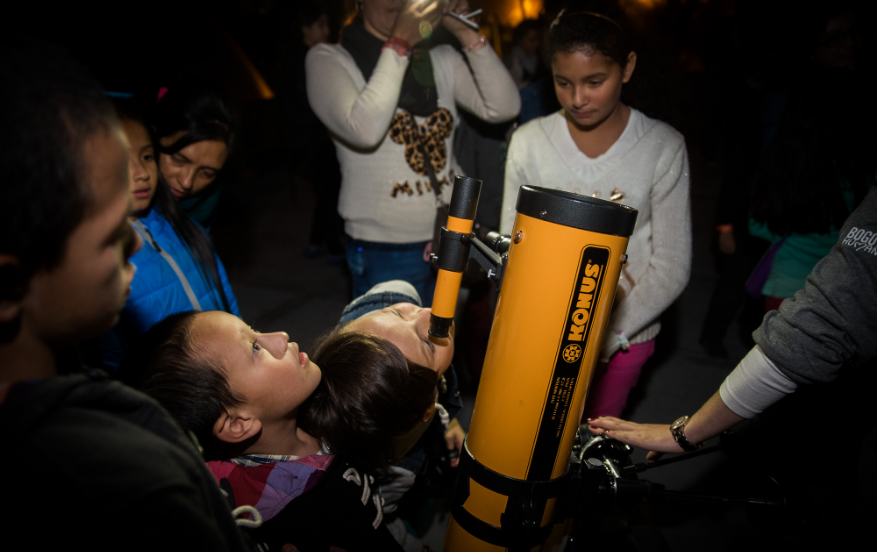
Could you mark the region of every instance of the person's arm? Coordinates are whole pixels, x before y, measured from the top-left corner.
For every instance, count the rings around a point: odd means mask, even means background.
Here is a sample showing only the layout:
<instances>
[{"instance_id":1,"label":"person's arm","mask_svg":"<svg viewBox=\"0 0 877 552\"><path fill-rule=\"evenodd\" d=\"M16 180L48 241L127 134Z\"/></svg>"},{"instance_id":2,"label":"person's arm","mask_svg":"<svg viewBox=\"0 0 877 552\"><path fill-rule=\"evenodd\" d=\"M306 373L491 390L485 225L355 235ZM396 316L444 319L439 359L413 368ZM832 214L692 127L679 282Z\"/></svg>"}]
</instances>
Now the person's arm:
<instances>
[{"instance_id":1,"label":"person's arm","mask_svg":"<svg viewBox=\"0 0 877 552\"><path fill-rule=\"evenodd\" d=\"M454 55L452 68L454 83L454 98L456 103L482 120L495 123L511 120L519 114L521 106L520 94L507 69L490 46L486 45L479 49L466 53L469 65L458 55Z\"/></svg>"},{"instance_id":2,"label":"person's arm","mask_svg":"<svg viewBox=\"0 0 877 552\"><path fill-rule=\"evenodd\" d=\"M676 442L670 430L670 424L640 424L611 417L602 417L589 421L590 431L596 434L604 434L618 440L650 451L647 459L652 462L665 452L679 453L684 451ZM694 444L702 442L723 432L745 419L735 413L723 402L718 390L686 423L684 433L689 442Z\"/></svg>"},{"instance_id":3,"label":"person's arm","mask_svg":"<svg viewBox=\"0 0 877 552\"><path fill-rule=\"evenodd\" d=\"M370 149L377 147L384 138L399 101L403 79L409 62L408 56L402 55L393 48L384 48L373 71L364 88L359 89L351 71L358 71L353 60L348 58L335 47L324 45L316 45L308 53L305 60L308 98L310 105L318 117L331 132L355 148ZM435 25L441 19L445 3L433 0L421 2L408 0L396 17L390 36L400 40L412 47L422 40L421 28L424 23Z\"/></svg>"},{"instance_id":4,"label":"person's arm","mask_svg":"<svg viewBox=\"0 0 877 552\"><path fill-rule=\"evenodd\" d=\"M805 287L783 303L778 310L767 313L762 324L753 334L754 340L789 378L801 385L829 382L835 378L844 365L861 364L877 357L877 317L874 312L877 299L877 187L873 187L860 206L848 218L841 230L838 242L828 255L815 266L806 280Z\"/></svg>"},{"instance_id":5,"label":"person's arm","mask_svg":"<svg viewBox=\"0 0 877 552\"><path fill-rule=\"evenodd\" d=\"M376 147L385 136L399 100L403 78L409 62L408 57L400 56L395 50L387 48L382 51L372 75L363 89L359 90L340 53L332 47L318 44L310 50L306 58L307 89L308 99L313 110L331 132L354 147L368 149Z\"/></svg>"},{"instance_id":6,"label":"person's arm","mask_svg":"<svg viewBox=\"0 0 877 552\"><path fill-rule=\"evenodd\" d=\"M725 380L718 391L687 422L684 432L690 443L700 443L723 432L745 419L753 417L795 390L797 386L756 346L744 358ZM597 434L606 434L621 441L656 452L682 452L669 430L669 424L638 424L606 416L590 421L591 431ZM649 455L650 460L656 459L658 455Z\"/></svg>"},{"instance_id":7,"label":"person's arm","mask_svg":"<svg viewBox=\"0 0 877 552\"><path fill-rule=\"evenodd\" d=\"M445 28L456 36L467 58L468 66L461 56L454 53L450 61L454 87L453 92L455 102L468 111L485 121L494 123L507 121L517 116L520 111L521 102L517 87L506 67L498 57L483 35L450 16L444 16L442 23ZM469 12L468 0L451 0L448 6L449 10L464 14Z\"/></svg>"},{"instance_id":8,"label":"person's arm","mask_svg":"<svg viewBox=\"0 0 877 552\"><path fill-rule=\"evenodd\" d=\"M648 262L648 269L638 277L623 300L616 304L604 337L601 354L605 359L618 351L621 345L617 331L619 330L631 338L657 319L676 299L682 292L689 280L691 261L691 231L689 197L689 175L687 151L683 142L672 154L672 160L663 167L663 174L659 175L650 192L651 214L650 220L652 256L647 259L630 259L631 263Z\"/></svg>"}]
</instances>

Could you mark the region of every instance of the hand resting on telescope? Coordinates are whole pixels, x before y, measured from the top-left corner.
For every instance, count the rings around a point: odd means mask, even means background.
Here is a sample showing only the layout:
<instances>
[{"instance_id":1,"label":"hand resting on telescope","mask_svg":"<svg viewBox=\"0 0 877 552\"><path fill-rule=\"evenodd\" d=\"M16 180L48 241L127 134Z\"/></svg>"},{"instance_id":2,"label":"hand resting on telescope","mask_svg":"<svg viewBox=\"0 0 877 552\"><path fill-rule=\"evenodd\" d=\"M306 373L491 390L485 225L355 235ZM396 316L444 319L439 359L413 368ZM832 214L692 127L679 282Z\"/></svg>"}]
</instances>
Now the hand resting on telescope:
<instances>
[{"instance_id":1,"label":"hand resting on telescope","mask_svg":"<svg viewBox=\"0 0 877 552\"><path fill-rule=\"evenodd\" d=\"M601 417L588 421L590 430L594 434L604 434L628 444L649 450L646 461L653 462L657 460L665 453L679 453L684 451L676 442L669 428L670 424L641 424L610 417ZM700 443L723 432L744 420L725 405L718 391L690 418L685 427L685 435L691 443Z\"/></svg>"}]
</instances>

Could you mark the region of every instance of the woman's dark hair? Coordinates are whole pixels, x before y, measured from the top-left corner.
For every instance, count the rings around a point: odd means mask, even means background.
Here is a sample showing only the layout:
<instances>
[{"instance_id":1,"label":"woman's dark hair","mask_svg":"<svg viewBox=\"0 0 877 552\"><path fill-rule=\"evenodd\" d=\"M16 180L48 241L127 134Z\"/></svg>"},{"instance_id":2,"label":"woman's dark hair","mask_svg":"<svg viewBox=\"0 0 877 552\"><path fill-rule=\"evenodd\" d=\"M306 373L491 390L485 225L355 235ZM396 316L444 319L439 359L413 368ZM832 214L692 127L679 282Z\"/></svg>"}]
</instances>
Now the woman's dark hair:
<instances>
[{"instance_id":1,"label":"woman's dark hair","mask_svg":"<svg viewBox=\"0 0 877 552\"><path fill-rule=\"evenodd\" d=\"M607 56L623 68L627 65L628 56L634 49L630 39L618 20L595 12L571 12L567 10L558 15L551 24L544 40L543 53L545 64L550 67L556 54L564 52L582 51L589 54L596 52Z\"/></svg>"},{"instance_id":2,"label":"woman's dark hair","mask_svg":"<svg viewBox=\"0 0 877 552\"><path fill-rule=\"evenodd\" d=\"M177 235L190 251L201 276L219 304L227 312L231 311L230 303L223 286L213 246L203 230L179 208L160 171L151 207L167 220ZM155 149L159 151L159 143L145 114L145 110L136 98L113 98L113 104L120 119L134 121L141 124L148 132Z\"/></svg>"},{"instance_id":3,"label":"woman's dark hair","mask_svg":"<svg viewBox=\"0 0 877 552\"><path fill-rule=\"evenodd\" d=\"M218 140L227 144L230 156L236 146L237 118L227 103L216 92L200 89L172 88L157 102L154 109L153 122L157 138L163 138L182 131L186 133L172 144L166 147L157 144L161 153L173 155L189 145L207 140Z\"/></svg>"},{"instance_id":4,"label":"woman's dark hair","mask_svg":"<svg viewBox=\"0 0 877 552\"><path fill-rule=\"evenodd\" d=\"M222 457L219 451L222 444L213 436L213 426L222 414L242 403L242 399L236 396L230 387L223 366L207 361L211 355L197 347L192 340L192 328L197 312L188 311L171 315L152 327L127 351L118 371L119 378L124 382L152 397L168 411L184 430L191 431L198 439L205 451L205 457L212 459Z\"/></svg>"},{"instance_id":5,"label":"woman's dark hair","mask_svg":"<svg viewBox=\"0 0 877 552\"><path fill-rule=\"evenodd\" d=\"M347 331L341 326L318 339L309 353L310 357L322 370L322 378L318 387L300 410L298 422L303 429L327 442L331 450L366 468L381 466L399 459L400 455L394 448L394 439L404 436L416 427L435 400L436 386L438 378L435 371L407 360L400 349L387 340L373 334Z\"/></svg>"}]
</instances>

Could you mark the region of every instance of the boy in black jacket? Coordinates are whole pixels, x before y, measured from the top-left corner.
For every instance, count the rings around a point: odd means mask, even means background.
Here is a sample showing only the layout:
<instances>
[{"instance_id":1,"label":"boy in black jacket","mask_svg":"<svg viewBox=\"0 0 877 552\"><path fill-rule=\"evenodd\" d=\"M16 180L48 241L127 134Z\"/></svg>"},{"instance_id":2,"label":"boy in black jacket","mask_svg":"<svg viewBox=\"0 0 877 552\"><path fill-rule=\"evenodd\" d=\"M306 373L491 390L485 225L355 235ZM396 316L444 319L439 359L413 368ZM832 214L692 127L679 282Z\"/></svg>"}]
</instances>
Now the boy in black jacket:
<instances>
[{"instance_id":1,"label":"boy in black jacket","mask_svg":"<svg viewBox=\"0 0 877 552\"><path fill-rule=\"evenodd\" d=\"M112 327L125 300L135 270L127 260L142 245L128 223L128 149L116 118L100 87L60 50L15 38L0 41L0 57L5 63L0 78L0 128L4 129L0 157L0 427L2 486L0 529L6 542L37 550L85 546L90 550L243 550L247 549L220 492L194 446L155 401L99 374L79 374L71 347Z\"/></svg>"}]
</instances>

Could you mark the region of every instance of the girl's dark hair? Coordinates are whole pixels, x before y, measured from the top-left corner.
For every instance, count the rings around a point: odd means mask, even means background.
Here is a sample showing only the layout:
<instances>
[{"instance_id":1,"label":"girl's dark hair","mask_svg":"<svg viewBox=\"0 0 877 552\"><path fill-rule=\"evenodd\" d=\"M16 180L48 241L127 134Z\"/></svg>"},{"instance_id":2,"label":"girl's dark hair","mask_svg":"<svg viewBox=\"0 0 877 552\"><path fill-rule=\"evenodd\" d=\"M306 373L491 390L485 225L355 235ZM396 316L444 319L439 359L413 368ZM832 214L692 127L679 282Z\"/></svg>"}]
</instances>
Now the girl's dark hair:
<instances>
[{"instance_id":1,"label":"girl's dark hair","mask_svg":"<svg viewBox=\"0 0 877 552\"><path fill-rule=\"evenodd\" d=\"M227 103L216 92L200 89L172 88L155 104L153 120L156 137L163 138L184 130L184 135L165 148L158 144L160 153L173 154L192 144L207 140L218 140L227 144L230 156L236 144L237 118Z\"/></svg>"},{"instance_id":2,"label":"girl's dark hair","mask_svg":"<svg viewBox=\"0 0 877 552\"><path fill-rule=\"evenodd\" d=\"M551 24L544 40L543 52L545 64L550 67L557 53L564 52L582 51L589 54L595 52L605 55L624 68L627 64L628 56L634 49L630 38L616 18L611 18L595 12L571 12L567 10L561 13Z\"/></svg>"},{"instance_id":3,"label":"girl's dark hair","mask_svg":"<svg viewBox=\"0 0 877 552\"><path fill-rule=\"evenodd\" d=\"M227 312L231 311L230 303L223 286L213 246L203 229L183 212L178 206L160 171L151 207L167 220L177 235L190 251L200 274L220 306ZM113 98L113 104L120 119L138 122L147 130L156 151L159 151L159 143L139 101L134 98Z\"/></svg>"},{"instance_id":4,"label":"girl's dark hair","mask_svg":"<svg viewBox=\"0 0 877 552\"><path fill-rule=\"evenodd\" d=\"M543 58L547 67L552 67L552 61L558 52L581 51L587 53L598 52L610 58L623 69L627 66L629 53L635 52L637 56L636 70L633 78L622 87L621 100L624 104L637 109L649 117L659 119L675 126L682 123L682 107L685 103L686 90L680 84L684 81L679 73L677 55L667 42L654 36L643 36L635 32L630 20L617 1L608 0L573 1L575 9L563 11L552 23L543 40Z\"/></svg>"},{"instance_id":5,"label":"girl's dark hair","mask_svg":"<svg viewBox=\"0 0 877 552\"><path fill-rule=\"evenodd\" d=\"M327 442L331 450L366 468L382 466L401 458L394 448L394 440L407 434L417 426L430 406L434 404L438 377L435 371L407 360L399 348L386 339L368 333L347 331L341 326L319 338L311 349L310 357L322 369L322 378L318 387L300 410L298 422L303 429Z\"/></svg>"},{"instance_id":6,"label":"girl's dark hair","mask_svg":"<svg viewBox=\"0 0 877 552\"><path fill-rule=\"evenodd\" d=\"M196 347L192 340L192 328L197 311L189 311L171 315L149 329L127 352L117 374L122 381L150 396L162 405L184 429L193 433L204 448L206 458L211 459L222 457L219 451L222 444L213 436L213 426L222 414L242 403L242 399L235 395L229 384L223 366L209 362L210 355Z\"/></svg>"}]
</instances>

